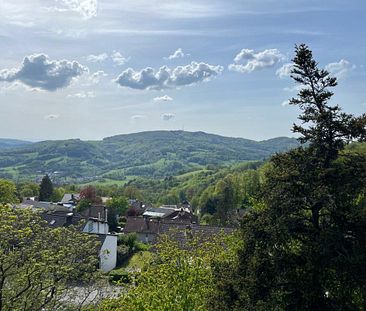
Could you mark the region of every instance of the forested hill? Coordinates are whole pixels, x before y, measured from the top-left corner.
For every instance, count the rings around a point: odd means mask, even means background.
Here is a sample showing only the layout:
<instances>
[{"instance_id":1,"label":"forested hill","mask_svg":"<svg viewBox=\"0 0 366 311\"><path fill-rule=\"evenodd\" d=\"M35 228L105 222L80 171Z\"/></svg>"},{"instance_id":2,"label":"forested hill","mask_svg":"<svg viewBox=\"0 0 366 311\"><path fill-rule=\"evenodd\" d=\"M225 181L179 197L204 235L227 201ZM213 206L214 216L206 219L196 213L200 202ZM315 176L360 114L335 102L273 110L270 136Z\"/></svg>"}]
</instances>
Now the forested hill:
<instances>
[{"instance_id":1,"label":"forested hill","mask_svg":"<svg viewBox=\"0 0 366 311\"><path fill-rule=\"evenodd\" d=\"M101 179L124 180L132 176L142 176L156 178L173 175L202 168L208 165L224 165L247 160L261 160L267 158L273 153L284 151L299 145L296 139L283 137L276 138L259 142L241 138L232 138L200 132L172 131L152 131L132 134L120 135L106 138L100 141L83 141L78 139L40 142L9 149L0 149L0 177L16 179L33 179L46 173L56 173L55 177L62 179L66 182L81 182Z\"/></svg>"},{"instance_id":2,"label":"forested hill","mask_svg":"<svg viewBox=\"0 0 366 311\"><path fill-rule=\"evenodd\" d=\"M10 139L0 138L0 150L5 148L9 148L23 146L29 144L31 144L31 142L27 141L12 139Z\"/></svg>"}]
</instances>

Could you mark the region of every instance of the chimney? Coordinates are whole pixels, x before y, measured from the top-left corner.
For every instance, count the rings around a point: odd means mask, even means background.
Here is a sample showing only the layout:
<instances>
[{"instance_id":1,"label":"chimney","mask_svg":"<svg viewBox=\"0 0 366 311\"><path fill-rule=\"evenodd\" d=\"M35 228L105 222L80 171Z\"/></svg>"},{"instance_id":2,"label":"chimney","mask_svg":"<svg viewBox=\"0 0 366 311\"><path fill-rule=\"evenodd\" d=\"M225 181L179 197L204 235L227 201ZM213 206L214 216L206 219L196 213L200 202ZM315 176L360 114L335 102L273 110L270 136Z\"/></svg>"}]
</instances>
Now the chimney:
<instances>
[{"instance_id":1,"label":"chimney","mask_svg":"<svg viewBox=\"0 0 366 311\"><path fill-rule=\"evenodd\" d=\"M146 224L147 229L151 229L149 227L149 219L146 217L144 217L145 221L145 226Z\"/></svg>"}]
</instances>

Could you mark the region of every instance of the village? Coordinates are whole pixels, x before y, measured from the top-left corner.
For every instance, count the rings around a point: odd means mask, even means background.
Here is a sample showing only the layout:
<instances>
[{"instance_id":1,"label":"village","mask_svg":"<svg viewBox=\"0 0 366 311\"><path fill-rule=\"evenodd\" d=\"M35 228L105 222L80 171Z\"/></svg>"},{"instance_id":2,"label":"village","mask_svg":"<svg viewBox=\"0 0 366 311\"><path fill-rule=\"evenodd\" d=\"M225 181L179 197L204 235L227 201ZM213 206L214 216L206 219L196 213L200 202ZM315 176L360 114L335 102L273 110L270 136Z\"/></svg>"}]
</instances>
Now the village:
<instances>
[{"instance_id":1,"label":"village","mask_svg":"<svg viewBox=\"0 0 366 311\"><path fill-rule=\"evenodd\" d=\"M99 252L99 266L100 270L106 273L117 267L118 247L118 237L122 235L134 234L139 242L152 246L159 241L159 237L166 234L178 241L183 246L186 241L195 237L206 241L221 232L230 233L234 231L234 228L216 226L200 225L198 216L194 214L194 209L187 200L178 205L164 205L157 207L145 203L136 199L129 199L126 215L113 215L117 223L123 223L123 227L118 226L116 231L111 231L108 222L108 209L106 202L112 198L106 197L101 197L101 203L97 204L91 204L81 211L76 208L81 200L80 193L66 193L59 202L40 201L37 197L25 197L20 204L15 204L14 207L19 209L30 208L38 212L41 217L47 224L51 228L75 226L83 233L94 235L100 243Z\"/></svg>"}]
</instances>

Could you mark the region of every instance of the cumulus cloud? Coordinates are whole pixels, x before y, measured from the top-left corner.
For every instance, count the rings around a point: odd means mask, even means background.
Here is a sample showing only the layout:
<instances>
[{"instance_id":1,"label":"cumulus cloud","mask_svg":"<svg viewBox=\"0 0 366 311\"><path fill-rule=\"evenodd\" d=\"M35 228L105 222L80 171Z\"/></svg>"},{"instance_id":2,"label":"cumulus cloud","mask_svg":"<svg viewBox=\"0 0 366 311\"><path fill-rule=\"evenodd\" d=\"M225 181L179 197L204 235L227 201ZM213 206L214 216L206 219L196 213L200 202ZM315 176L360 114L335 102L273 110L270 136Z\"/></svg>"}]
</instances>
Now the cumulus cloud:
<instances>
[{"instance_id":1,"label":"cumulus cloud","mask_svg":"<svg viewBox=\"0 0 366 311\"><path fill-rule=\"evenodd\" d=\"M112 59L115 64L119 65L123 65L129 61L130 60L129 56L128 58L124 57L121 53L117 51L113 51L113 52L111 56Z\"/></svg>"},{"instance_id":2,"label":"cumulus cloud","mask_svg":"<svg viewBox=\"0 0 366 311\"><path fill-rule=\"evenodd\" d=\"M140 71L136 71L131 68L129 68L124 71L116 78L115 82L122 86L141 90L150 89L159 90L173 88L190 85L205 81L208 81L220 74L223 70L223 66L215 66L204 63L193 62L185 66L178 66L172 69L166 66L162 66L156 71L150 67L145 68Z\"/></svg>"},{"instance_id":3,"label":"cumulus cloud","mask_svg":"<svg viewBox=\"0 0 366 311\"><path fill-rule=\"evenodd\" d=\"M162 102L162 101L164 102L173 101L173 98L167 95L162 95L164 96L159 96L154 98L153 100L156 102Z\"/></svg>"},{"instance_id":4,"label":"cumulus cloud","mask_svg":"<svg viewBox=\"0 0 366 311\"><path fill-rule=\"evenodd\" d=\"M93 98L95 97L95 93L91 91L85 92L84 91L77 93L68 95L67 97L70 98L78 98L80 99Z\"/></svg>"},{"instance_id":5,"label":"cumulus cloud","mask_svg":"<svg viewBox=\"0 0 366 311\"><path fill-rule=\"evenodd\" d=\"M88 72L88 68L83 66L76 61L60 60L50 60L46 54L35 54L30 56L26 56L19 68L5 69L0 71L0 82L20 82L32 88L50 91L54 91L69 86L72 80L86 72Z\"/></svg>"},{"instance_id":6,"label":"cumulus cloud","mask_svg":"<svg viewBox=\"0 0 366 311\"><path fill-rule=\"evenodd\" d=\"M280 52L279 50L275 49L267 49L261 52L255 53L254 50L248 49L243 49L234 57L234 62L228 66L229 70L244 73L248 73L270 67L274 66L277 63L282 60L284 56Z\"/></svg>"},{"instance_id":7,"label":"cumulus cloud","mask_svg":"<svg viewBox=\"0 0 366 311\"><path fill-rule=\"evenodd\" d=\"M175 118L175 114L171 113L163 113L161 116L162 120L167 121L171 120Z\"/></svg>"},{"instance_id":8,"label":"cumulus cloud","mask_svg":"<svg viewBox=\"0 0 366 311\"><path fill-rule=\"evenodd\" d=\"M55 11L64 12L71 11L79 13L84 19L89 19L93 17L97 16L98 4L98 0L55 0L60 3L61 6L53 8Z\"/></svg>"},{"instance_id":9,"label":"cumulus cloud","mask_svg":"<svg viewBox=\"0 0 366 311\"><path fill-rule=\"evenodd\" d=\"M342 59L338 62L330 63L329 64L325 66L325 69L331 73L331 74L340 79L345 77L349 71L355 69L355 65L352 65L349 61Z\"/></svg>"},{"instance_id":10,"label":"cumulus cloud","mask_svg":"<svg viewBox=\"0 0 366 311\"><path fill-rule=\"evenodd\" d=\"M106 53L102 53L97 55L92 54L86 57L87 61L92 62L101 62L105 61L108 57L108 54Z\"/></svg>"},{"instance_id":11,"label":"cumulus cloud","mask_svg":"<svg viewBox=\"0 0 366 311\"><path fill-rule=\"evenodd\" d=\"M97 71L93 73L89 76L89 79L92 84L98 84L102 78L108 76L108 74L107 74L102 70L98 71Z\"/></svg>"},{"instance_id":12,"label":"cumulus cloud","mask_svg":"<svg viewBox=\"0 0 366 311\"><path fill-rule=\"evenodd\" d=\"M133 115L132 117L131 115L131 120L134 121L145 119L146 119L148 118L144 115Z\"/></svg>"},{"instance_id":13,"label":"cumulus cloud","mask_svg":"<svg viewBox=\"0 0 366 311\"><path fill-rule=\"evenodd\" d=\"M182 49L180 48L178 48L175 52L167 57L164 57L164 59L171 60L179 58L183 58L187 56L190 56L190 54L184 53Z\"/></svg>"},{"instance_id":14,"label":"cumulus cloud","mask_svg":"<svg viewBox=\"0 0 366 311\"><path fill-rule=\"evenodd\" d=\"M289 100L286 100L282 102L281 105L282 106L284 107L289 105Z\"/></svg>"},{"instance_id":15,"label":"cumulus cloud","mask_svg":"<svg viewBox=\"0 0 366 311\"><path fill-rule=\"evenodd\" d=\"M290 77L292 69L294 68L294 65L291 63L286 63L276 71L276 75L280 77L281 78Z\"/></svg>"},{"instance_id":16,"label":"cumulus cloud","mask_svg":"<svg viewBox=\"0 0 366 311\"><path fill-rule=\"evenodd\" d=\"M49 120L51 120L58 119L60 115L56 114L51 114L44 116L44 119Z\"/></svg>"}]
</instances>

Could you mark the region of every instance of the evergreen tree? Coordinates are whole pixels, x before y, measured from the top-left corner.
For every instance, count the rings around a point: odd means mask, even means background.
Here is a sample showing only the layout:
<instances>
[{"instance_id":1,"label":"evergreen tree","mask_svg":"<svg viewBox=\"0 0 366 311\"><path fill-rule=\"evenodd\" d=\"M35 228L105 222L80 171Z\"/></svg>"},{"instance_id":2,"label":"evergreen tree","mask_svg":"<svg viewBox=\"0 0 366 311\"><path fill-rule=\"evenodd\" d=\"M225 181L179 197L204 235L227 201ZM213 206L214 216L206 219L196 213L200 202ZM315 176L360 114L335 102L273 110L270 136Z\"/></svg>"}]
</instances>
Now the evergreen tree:
<instances>
[{"instance_id":1,"label":"evergreen tree","mask_svg":"<svg viewBox=\"0 0 366 311\"><path fill-rule=\"evenodd\" d=\"M39 190L39 201L49 201L53 193L53 185L51 180L47 174L42 178L42 179Z\"/></svg>"},{"instance_id":2,"label":"evergreen tree","mask_svg":"<svg viewBox=\"0 0 366 311\"><path fill-rule=\"evenodd\" d=\"M225 292L226 299L214 298L212 302L213 309L219 310L362 310L366 304L366 273L364 267L366 260L366 156L361 154L345 152L344 148L350 141L366 139L366 114L358 117L343 113L339 106L333 106L329 102L333 93L328 89L337 85L336 79L329 76L327 71L319 69L308 47L302 44L296 47L292 77L303 86L296 98L291 99L290 104L299 106L302 112L299 118L303 124L294 125L293 131L301 134L300 141L308 145L273 157L270 162L272 168L267 171L263 193L263 204L245 215L242 225L243 248L239 252L239 266L230 272L220 267L216 268L217 281L217 291L222 296ZM227 280L236 280L222 282L223 277Z\"/></svg>"}]
</instances>

